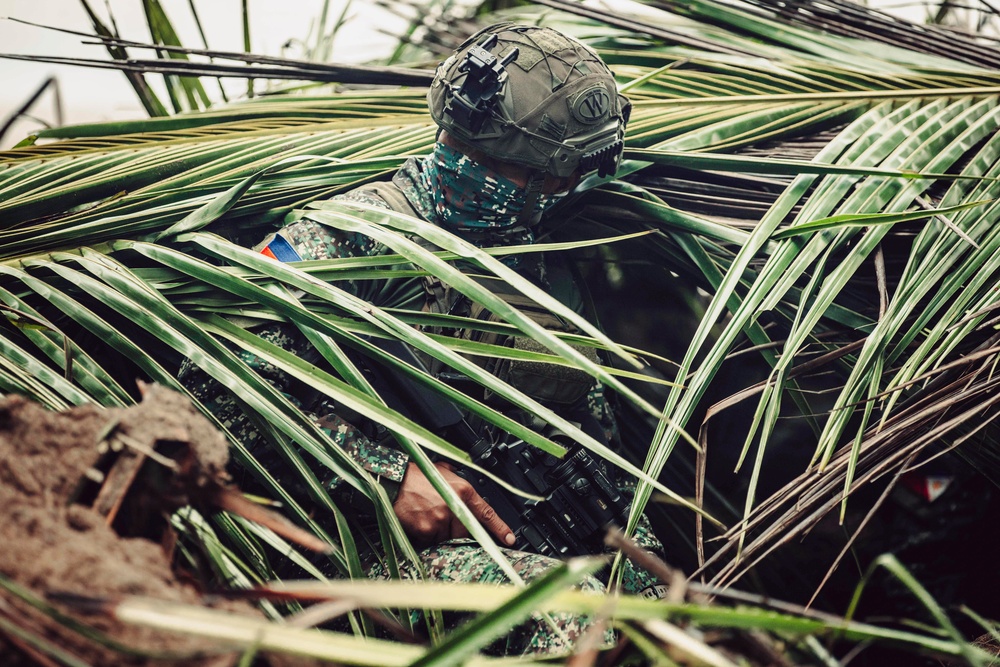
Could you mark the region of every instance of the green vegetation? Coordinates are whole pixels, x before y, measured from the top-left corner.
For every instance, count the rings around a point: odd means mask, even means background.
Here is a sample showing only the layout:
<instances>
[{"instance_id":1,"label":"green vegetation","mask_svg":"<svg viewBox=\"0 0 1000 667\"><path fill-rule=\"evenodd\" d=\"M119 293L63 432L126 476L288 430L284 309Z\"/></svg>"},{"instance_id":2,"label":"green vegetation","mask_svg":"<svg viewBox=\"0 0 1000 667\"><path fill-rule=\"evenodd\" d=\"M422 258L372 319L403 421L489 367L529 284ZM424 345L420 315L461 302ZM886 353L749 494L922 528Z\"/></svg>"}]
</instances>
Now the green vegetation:
<instances>
[{"instance_id":1,"label":"green vegetation","mask_svg":"<svg viewBox=\"0 0 1000 667\"><path fill-rule=\"evenodd\" d=\"M752 636L791 663L833 664L851 648L872 641L983 665L987 655L967 644L946 613L891 556L875 562L897 574L928 612L933 628L873 625L757 598L728 599L727 586L750 580L778 545L803 537L822 519L878 507L865 491L895 484L898 472L952 446L990 479L1000 479L996 437L997 277L1000 273L1000 74L982 65L783 23L759 3L650 2L628 28L538 5L502 10L500 16L544 23L586 39L606 58L634 105L620 181L594 182L560 207L569 224L552 224L538 249L564 254L592 290L594 326L509 270L495 258L438 228L393 214L324 202L331 196L390 174L408 156L426 153L435 137L420 85L352 87L321 83L267 95L208 105L207 81L166 74L170 110L148 88L149 71L129 74L152 117L147 120L58 128L39 133L0 155L0 387L55 409L86 403L117 407L136 401L136 375L182 390L175 374L185 358L235 391L301 478L280 483L232 436L233 454L296 521L334 546L328 562L341 578L329 582L316 565L270 531L227 516L175 516L186 554L208 555L211 579L255 586L274 580L272 557L286 551L320 582L299 587L321 599L350 599L353 636L134 600L121 602L122 619L235 641L247 650L289 651L356 664L529 664L477 656L479 650L532 611L584 610L613 624L651 664L741 664L730 639ZM697 564L701 581L669 602L576 595L567 589L602 562L576 559L530 588L480 590L425 582L365 582L350 523L320 486L315 470L328 467L374 501L390 570L414 553L381 488L280 393L249 371L234 350L252 350L334 400L384 424L443 494L477 540L502 561L489 537L434 469L429 454L468 464L466 452L386 407L343 350L358 349L442 392L444 384L396 361L370 339L398 339L449 365L640 478L632 521L659 499L681 508L692 530L663 540ZM646 439L628 443L632 458L611 453L583 432L464 357L509 352L422 333L413 324L454 325L454 318L399 308L388 299L378 308L339 289L339 281L429 273L493 304L510 326L539 341L550 354L523 354L580 368L611 387ZM247 249L276 225L303 216L379 238L399 256L278 265ZM585 331L571 340L602 349L604 364L596 365L446 263L468 257L485 273L505 280ZM406 626L408 608L473 610L477 620L423 648L369 637L374 627L358 607L382 608ZM647 309L666 293L683 323L663 337L628 333L629 318L662 323L661 316L614 310L600 291L610 285L643 291ZM314 342L327 364L318 367L267 346L250 324L291 321ZM739 452L743 496L719 498L705 475L706 458L722 446ZM736 441L721 442L710 427L738 403L750 407ZM156 44L180 46L158 1L145 2ZM736 352L767 369L762 378L735 382L725 366ZM462 407L503 428L519 428L488 406L452 393ZM391 64L435 62L441 52L402 45ZM522 428L517 434L542 450L563 451L540 432ZM692 470L680 489L666 475L683 460ZM328 53L330 36L316 33L314 54ZM264 605L273 616L294 611L296 603ZM182 49L169 54L180 63L205 60ZM765 475L781 477L781 484L761 490ZM413 235L441 249L431 253Z\"/></svg>"}]
</instances>

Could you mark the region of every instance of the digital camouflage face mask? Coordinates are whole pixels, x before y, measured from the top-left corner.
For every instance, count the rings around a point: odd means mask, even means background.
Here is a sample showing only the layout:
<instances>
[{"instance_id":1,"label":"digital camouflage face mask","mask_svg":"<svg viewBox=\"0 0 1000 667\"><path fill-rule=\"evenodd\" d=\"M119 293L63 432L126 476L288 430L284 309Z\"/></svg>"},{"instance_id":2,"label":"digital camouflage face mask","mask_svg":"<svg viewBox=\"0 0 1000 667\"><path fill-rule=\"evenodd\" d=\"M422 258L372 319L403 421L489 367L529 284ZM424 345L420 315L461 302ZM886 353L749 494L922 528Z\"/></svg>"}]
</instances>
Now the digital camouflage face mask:
<instances>
[{"instance_id":1,"label":"digital camouflage face mask","mask_svg":"<svg viewBox=\"0 0 1000 667\"><path fill-rule=\"evenodd\" d=\"M420 162L419 176L421 185L431 207L433 219L443 226L456 231L478 231L511 229L517 226L519 217L527 199L526 190L453 148L438 142L433 151ZM555 196L540 194L537 198L534 215L529 217L532 222L537 221L545 211L559 199Z\"/></svg>"}]
</instances>

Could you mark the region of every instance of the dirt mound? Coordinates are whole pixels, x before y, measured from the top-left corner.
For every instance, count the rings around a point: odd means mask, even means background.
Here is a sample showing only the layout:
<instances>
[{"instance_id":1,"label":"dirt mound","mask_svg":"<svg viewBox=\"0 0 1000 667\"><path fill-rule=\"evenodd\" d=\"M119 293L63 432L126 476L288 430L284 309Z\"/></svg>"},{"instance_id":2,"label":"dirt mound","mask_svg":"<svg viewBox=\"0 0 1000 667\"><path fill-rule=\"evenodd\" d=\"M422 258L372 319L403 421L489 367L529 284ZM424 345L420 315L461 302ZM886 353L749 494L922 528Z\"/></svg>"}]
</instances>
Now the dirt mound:
<instances>
[{"instance_id":1,"label":"dirt mound","mask_svg":"<svg viewBox=\"0 0 1000 667\"><path fill-rule=\"evenodd\" d=\"M53 591L112 598L122 595L144 595L164 600L197 603L200 593L177 579L162 545L151 539L121 536L140 533L165 535L165 514L225 480L227 441L180 394L155 386L146 386L142 404L126 409L104 409L88 405L52 413L21 397L0 398L0 504L5 510L0 526L0 572L7 584L0 588L0 664L46 664L18 630L25 631L91 663L100 665L147 664L143 656L126 656L82 638L33 608L9 589L19 586L41 601ZM185 637L122 624L103 616L83 617L87 624L124 645L146 651L190 654L210 646ZM190 657L155 664L208 664Z\"/></svg>"}]
</instances>

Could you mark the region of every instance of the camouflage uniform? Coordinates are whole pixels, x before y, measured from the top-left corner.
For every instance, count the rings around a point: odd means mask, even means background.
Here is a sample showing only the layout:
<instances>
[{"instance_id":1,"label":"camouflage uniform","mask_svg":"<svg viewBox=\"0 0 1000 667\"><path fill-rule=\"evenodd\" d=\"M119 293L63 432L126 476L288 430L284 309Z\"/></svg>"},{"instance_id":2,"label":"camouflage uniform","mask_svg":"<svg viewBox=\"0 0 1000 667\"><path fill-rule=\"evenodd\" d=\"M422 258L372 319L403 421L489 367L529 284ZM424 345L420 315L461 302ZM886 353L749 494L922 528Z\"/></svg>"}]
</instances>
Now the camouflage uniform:
<instances>
[{"instance_id":1,"label":"camouflage uniform","mask_svg":"<svg viewBox=\"0 0 1000 667\"><path fill-rule=\"evenodd\" d=\"M241 359L311 416L336 445L344 449L368 471L378 476L394 501L407 466L408 456L395 448L373 442L322 397L308 400L313 392L256 356L242 351ZM286 226L257 246L264 252L286 243L301 260L379 255L389 250L364 235L336 230L305 218ZM230 392L189 363L181 371L182 382L265 464L280 483L288 469L285 463L266 451L267 444ZM508 580L499 566L472 540L451 540L419 552L425 575L431 579L473 582L504 582ZM585 617L559 613L553 617L562 632L558 635L539 616L527 621L490 649L505 655L544 653L567 649L588 625ZM421 161L411 157L392 180L418 213L432 221L437 218L421 181ZM311 362L321 362L318 353L292 324L273 324L256 331L262 338ZM574 410L597 421L610 443L616 436L614 418L601 384L596 384ZM483 229L471 234L456 230L477 245L520 245L534 241L531 227L512 231ZM556 563L551 558L503 548L518 574L529 581ZM623 573L623 590L651 597L660 596L659 582L648 573L627 563ZM538 255L510 256L502 260L539 284L546 285L545 268ZM328 470L320 480L338 503L357 503L357 494ZM362 188L334 198L346 202L358 202L388 208L386 201L369 189ZM340 285L363 298L375 300L383 288L375 281L351 282ZM663 549L644 519L635 537L641 546L658 553ZM581 584L582 590L603 591L604 585L591 577ZM413 578L418 574L412 564L402 564L402 576ZM372 577L388 576L377 561L369 570ZM449 626L461 622L461 615L447 618ZM419 307L421 303L408 303L407 307Z\"/></svg>"},{"instance_id":2,"label":"camouflage uniform","mask_svg":"<svg viewBox=\"0 0 1000 667\"><path fill-rule=\"evenodd\" d=\"M614 175L622 155L630 104L618 91L614 76L596 53L578 41L548 28L498 23L470 38L439 67L428 93L428 109L434 122L451 138L472 150L458 150L443 139L428 157L408 160L389 184L370 184L337 198L344 202L356 201L419 216L481 247L524 245L534 242L533 226L557 197L544 192L589 173ZM244 360L291 398L366 469L381 478L392 498L407 467L407 456L370 437L373 425L336 408L307 388L251 357ZM369 256L389 251L366 236L325 227L306 216L271 235L257 248L281 261ZM506 575L473 540L451 540L420 552L420 564L401 564L403 577L415 577L418 569L434 580L506 582ZM492 648L504 655L542 653L568 648L588 624L584 617L566 614L554 618L562 632L554 632L537 618L529 620ZM263 462L262 439L231 395L203 374L187 366L184 381ZM615 443L616 425L602 386L585 377L573 386L571 405L560 413L568 420L586 424L585 431ZM373 304L419 309L426 298L423 288L406 290L419 280L392 279L351 282L339 285ZM580 293L537 253L505 257L500 260L554 295L573 307ZM322 361L295 326L278 324L266 327L260 335L310 362ZM503 549L516 571L529 582L556 562L541 555ZM661 589L653 577L627 563L622 582L627 591L656 597ZM475 154L523 169L524 185L505 178L470 157ZM350 486L328 474L322 481L338 503L353 502ZM635 536L640 545L658 552L661 547L644 520ZM601 591L604 585L592 577L581 584L583 590ZM270 472L280 479L284 461L275 461ZM371 567L372 577L386 576L379 565Z\"/></svg>"},{"instance_id":3,"label":"camouflage uniform","mask_svg":"<svg viewBox=\"0 0 1000 667\"><path fill-rule=\"evenodd\" d=\"M565 612L549 614L549 618L559 630L555 631L538 612L486 648L484 652L498 655L513 656L541 655L569 652L592 623L587 616ZM419 552L424 576L429 580L469 583L498 584L509 583L507 576L473 539L463 538L450 540ZM508 549L502 549L517 574L527 583L534 581L555 564L552 559L536 554ZM577 587L581 591L598 595L604 592L605 586L594 577L588 577ZM445 612L444 623L447 628L457 627L473 615L469 613ZM419 579L420 575L410 562L401 565L401 577L405 579ZM420 627L421 611L411 611L411 620L415 627ZM607 632L603 638L604 647L610 647L614 641L613 633ZM387 574L377 565L370 574L375 577L388 578Z\"/></svg>"}]
</instances>

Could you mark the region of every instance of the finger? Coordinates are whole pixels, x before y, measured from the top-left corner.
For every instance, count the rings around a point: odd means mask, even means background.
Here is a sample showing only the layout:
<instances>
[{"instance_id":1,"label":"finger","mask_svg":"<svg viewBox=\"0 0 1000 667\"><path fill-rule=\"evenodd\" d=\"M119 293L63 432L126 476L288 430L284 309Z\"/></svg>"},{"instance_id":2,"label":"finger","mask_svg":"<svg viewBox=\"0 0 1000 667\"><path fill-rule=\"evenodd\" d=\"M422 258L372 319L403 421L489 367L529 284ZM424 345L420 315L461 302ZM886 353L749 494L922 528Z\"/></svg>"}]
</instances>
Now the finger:
<instances>
[{"instance_id":1,"label":"finger","mask_svg":"<svg viewBox=\"0 0 1000 667\"><path fill-rule=\"evenodd\" d=\"M451 471L455 470L454 466L451 462L447 461L440 461L435 464L437 467L445 469Z\"/></svg>"},{"instance_id":2,"label":"finger","mask_svg":"<svg viewBox=\"0 0 1000 667\"><path fill-rule=\"evenodd\" d=\"M515 541L513 533L509 527L494 510L475 490L470 488L466 502L473 514L488 531L504 544L511 547Z\"/></svg>"}]
</instances>

